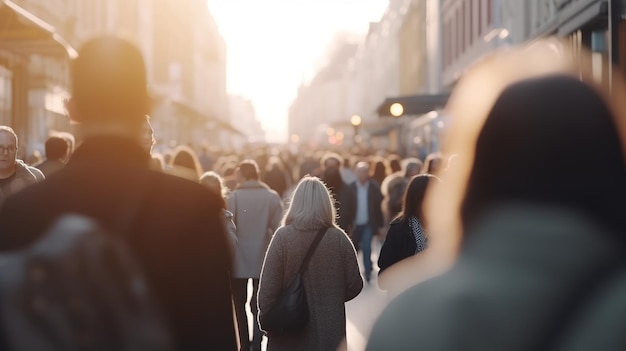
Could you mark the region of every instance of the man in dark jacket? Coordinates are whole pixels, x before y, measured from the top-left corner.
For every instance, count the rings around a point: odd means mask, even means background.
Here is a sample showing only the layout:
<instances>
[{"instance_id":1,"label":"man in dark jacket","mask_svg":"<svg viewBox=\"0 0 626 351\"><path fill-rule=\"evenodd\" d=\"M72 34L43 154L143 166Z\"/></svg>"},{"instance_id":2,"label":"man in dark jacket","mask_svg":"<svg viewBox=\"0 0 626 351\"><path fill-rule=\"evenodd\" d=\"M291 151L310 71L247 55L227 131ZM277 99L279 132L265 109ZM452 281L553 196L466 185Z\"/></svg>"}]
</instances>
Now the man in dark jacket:
<instances>
[{"instance_id":1,"label":"man in dark jacket","mask_svg":"<svg viewBox=\"0 0 626 351\"><path fill-rule=\"evenodd\" d=\"M79 213L96 219L106 229L117 234L126 232L130 228L120 228L124 216L132 216L132 228L126 237L128 245L144 272L170 327L178 350L235 350L236 346L229 278L230 262L229 249L221 217L222 199L198 184L149 170L149 153L140 144L141 132L149 106L144 62L139 50L127 41L113 37L100 37L88 41L81 49L71 68L73 95L67 106L72 119L80 123L80 132L84 140L66 166L44 182L37 184L10 198L0 212L0 250L5 251L23 248L37 240L56 219L67 213Z\"/></svg>"},{"instance_id":2,"label":"man in dark jacket","mask_svg":"<svg viewBox=\"0 0 626 351\"><path fill-rule=\"evenodd\" d=\"M376 182L370 179L369 172L369 164L365 162L360 162L355 166L357 181L350 184L351 189L356 195L356 215L354 221L354 230L353 241L358 252L362 250L365 279L369 284L372 269L371 248L372 238L383 231L383 217L381 208L382 196L380 188Z\"/></svg>"}]
</instances>

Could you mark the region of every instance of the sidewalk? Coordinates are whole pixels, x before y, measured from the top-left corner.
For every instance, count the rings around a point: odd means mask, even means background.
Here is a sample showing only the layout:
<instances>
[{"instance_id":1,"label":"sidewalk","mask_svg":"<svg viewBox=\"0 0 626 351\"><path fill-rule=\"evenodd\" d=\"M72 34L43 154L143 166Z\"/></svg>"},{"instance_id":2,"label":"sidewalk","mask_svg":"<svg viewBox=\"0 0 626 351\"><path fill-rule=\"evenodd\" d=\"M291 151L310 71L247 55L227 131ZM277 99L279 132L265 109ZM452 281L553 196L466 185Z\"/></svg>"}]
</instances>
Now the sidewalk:
<instances>
[{"instance_id":1,"label":"sidewalk","mask_svg":"<svg viewBox=\"0 0 626 351\"><path fill-rule=\"evenodd\" d=\"M379 290L377 283L377 271L374 271L370 283L365 285L360 295L353 300L346 303L347 324L346 327L348 351L363 351L365 349L369 335L375 321L386 305L387 299L386 292Z\"/></svg>"},{"instance_id":2,"label":"sidewalk","mask_svg":"<svg viewBox=\"0 0 626 351\"><path fill-rule=\"evenodd\" d=\"M375 238L372 242L372 268L371 279L369 284L364 280L364 287L360 295L353 300L346 303L346 307L347 323L346 327L348 351L361 351L365 350L370 332L375 322L387 303L387 295L385 291L379 289L378 284L378 273L379 269L377 265L378 257L382 243ZM358 252L358 258L359 266L362 273L364 272L363 263L362 252Z\"/></svg>"}]
</instances>

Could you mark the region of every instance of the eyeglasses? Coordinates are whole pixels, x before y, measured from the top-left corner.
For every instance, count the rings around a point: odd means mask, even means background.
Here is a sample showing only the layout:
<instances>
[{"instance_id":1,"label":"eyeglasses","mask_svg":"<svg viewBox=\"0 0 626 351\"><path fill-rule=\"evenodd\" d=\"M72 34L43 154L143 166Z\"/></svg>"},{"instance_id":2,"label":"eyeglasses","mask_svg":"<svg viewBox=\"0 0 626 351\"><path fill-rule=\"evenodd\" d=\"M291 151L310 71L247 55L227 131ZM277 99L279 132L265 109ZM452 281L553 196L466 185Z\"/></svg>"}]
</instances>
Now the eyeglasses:
<instances>
[{"instance_id":1,"label":"eyeglasses","mask_svg":"<svg viewBox=\"0 0 626 351\"><path fill-rule=\"evenodd\" d=\"M17 148L16 146L0 146L0 154L6 154L4 153L11 154L12 154L16 152Z\"/></svg>"}]
</instances>

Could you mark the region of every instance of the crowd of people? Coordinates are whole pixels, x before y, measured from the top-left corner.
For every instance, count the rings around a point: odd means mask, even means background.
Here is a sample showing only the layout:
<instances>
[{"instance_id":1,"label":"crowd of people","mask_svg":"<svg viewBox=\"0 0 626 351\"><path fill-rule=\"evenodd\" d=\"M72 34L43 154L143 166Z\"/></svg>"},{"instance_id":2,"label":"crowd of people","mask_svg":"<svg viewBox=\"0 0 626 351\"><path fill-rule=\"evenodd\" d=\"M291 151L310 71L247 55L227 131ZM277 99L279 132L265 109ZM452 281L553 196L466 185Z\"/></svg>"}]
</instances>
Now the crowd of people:
<instances>
[{"instance_id":1,"label":"crowd of people","mask_svg":"<svg viewBox=\"0 0 626 351\"><path fill-rule=\"evenodd\" d=\"M453 119L442 150L423 159L356 150L300 150L297 154L271 145L227 152L180 145L166 152L156 152L143 59L137 47L122 39L106 36L90 40L81 49L71 68L73 95L66 105L71 118L79 124L79 134L57 133L45 143L45 159L20 161L18 137L9 126L0 126L0 256L21 254L27 267L42 254L32 249L64 215L74 213L94 219L108 235L123 240L142 273L172 343L162 350L261 350L263 336L267 336L267 350L346 350L346 302L357 297L364 287L377 281L391 301L376 323L369 338L367 350L444 350L625 349L626 339L620 329L626 322L626 279L624 268L626 192L626 105L615 95L624 92L622 80L616 76L610 90L595 82L579 63L568 60L568 46L552 40L489 56L463 76L446 107ZM269 332L260 322L295 276L319 230L325 231L302 276L309 313L308 325L299 332ZM14 325L10 317L17 310L5 297L6 284L0 280L0 349L11 350L27 342L55 343L51 326L41 321ZM133 350L115 326L87 339L104 349ZM70 308L60 303L42 315L73 315ZM72 341L78 323L68 323ZM0 275L13 274L0 264ZM54 289L49 285L38 285L32 289ZM116 318L101 318L115 325ZM32 279L25 268L24 280Z\"/></svg>"}]
</instances>

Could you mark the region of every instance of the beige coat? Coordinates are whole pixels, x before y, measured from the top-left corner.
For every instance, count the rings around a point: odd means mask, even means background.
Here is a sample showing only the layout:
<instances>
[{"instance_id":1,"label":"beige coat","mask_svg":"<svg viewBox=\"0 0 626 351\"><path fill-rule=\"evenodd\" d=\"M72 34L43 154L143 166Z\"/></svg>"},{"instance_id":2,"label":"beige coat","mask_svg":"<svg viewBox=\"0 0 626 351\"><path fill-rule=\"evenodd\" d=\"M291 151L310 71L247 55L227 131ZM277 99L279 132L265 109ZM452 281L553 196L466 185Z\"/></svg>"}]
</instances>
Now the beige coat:
<instances>
[{"instance_id":1,"label":"beige coat","mask_svg":"<svg viewBox=\"0 0 626 351\"><path fill-rule=\"evenodd\" d=\"M236 226L237 244L235 251L233 274L233 278L259 278L266 250L272 235L279 225L283 214L283 210L281 200L277 193L261 182L250 180L242 183L230 194L227 200L227 209L234 215L233 220Z\"/></svg>"},{"instance_id":2,"label":"beige coat","mask_svg":"<svg viewBox=\"0 0 626 351\"><path fill-rule=\"evenodd\" d=\"M337 228L331 228L326 233L312 257L303 276L303 280L310 312L310 319L307 328L298 334L288 335L269 335L268 351L291 350L336 350L346 334L346 321L345 302L355 298L363 289L363 281L360 274L355 250L350 240L344 232ZM271 242L266 255L260 282L258 295L259 317L268 311L281 292L294 278L309 247L318 231L301 232L288 225L278 229Z\"/></svg>"}]
</instances>

